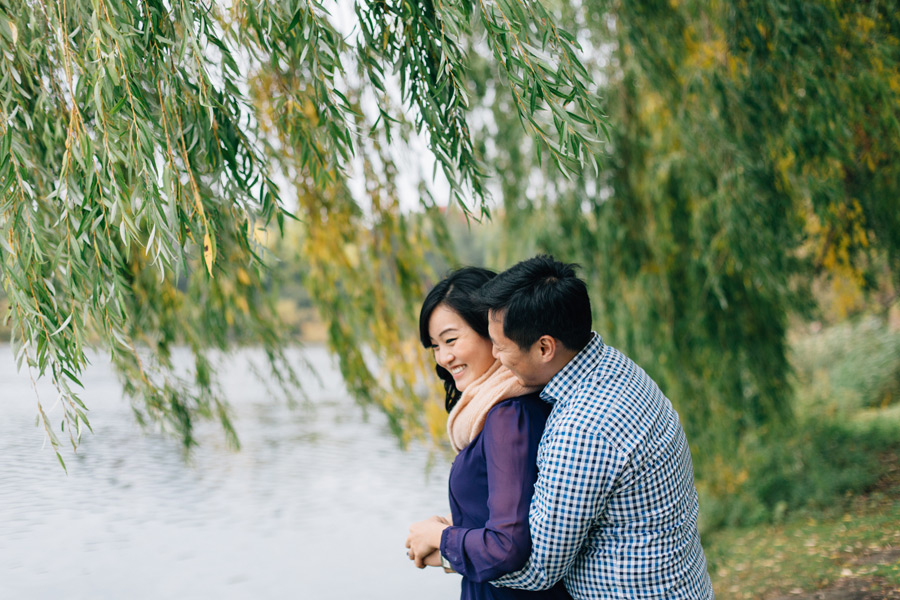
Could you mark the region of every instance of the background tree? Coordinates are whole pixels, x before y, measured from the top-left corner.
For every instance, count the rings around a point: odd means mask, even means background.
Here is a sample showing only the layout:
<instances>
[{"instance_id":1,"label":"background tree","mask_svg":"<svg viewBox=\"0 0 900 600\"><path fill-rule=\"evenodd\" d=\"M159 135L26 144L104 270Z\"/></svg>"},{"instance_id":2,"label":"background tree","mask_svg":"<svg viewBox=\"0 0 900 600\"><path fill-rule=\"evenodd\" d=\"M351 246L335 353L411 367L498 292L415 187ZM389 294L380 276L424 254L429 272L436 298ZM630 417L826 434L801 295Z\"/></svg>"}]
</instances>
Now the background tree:
<instances>
[{"instance_id":1,"label":"background tree","mask_svg":"<svg viewBox=\"0 0 900 600\"><path fill-rule=\"evenodd\" d=\"M197 0L146 0L125 7L102 0L0 1L0 270L20 363L54 380L66 408L62 421L74 445L88 418L75 390L88 345L108 350L140 417L168 425L190 445L193 419L216 414L234 436L215 381L212 351L247 342L266 348L274 376L287 385L296 377L280 349L290 341L277 321L278 262L269 249L288 221L295 246L275 250L299 265L300 277L322 317L348 387L363 403L384 409L401 440L441 430L442 410L418 386L431 380L429 360L415 340L415 314L424 291L446 268L470 261L501 268L541 250L581 264L595 303L597 329L658 379L682 415L705 488L723 491L747 475L738 456L793 416L787 336L791 320L818 314L816 287L842 281L854 292L828 309L844 313L872 303L883 311L895 301L900 271L900 213L896 209L900 176L900 20L891 2L850 3L750 0L732 3L584 0L579 3L387 1L329 4L287 0L223 5ZM403 206L401 176L422 168L402 153L425 142L449 187L449 198L438 197L429 174L416 178L419 207ZM188 376L176 376L169 349L185 342L195 354ZM39 408L48 436L57 446L56 424Z\"/></svg>"},{"instance_id":2,"label":"background tree","mask_svg":"<svg viewBox=\"0 0 900 600\"><path fill-rule=\"evenodd\" d=\"M900 233L896 199L900 190L898 123L900 103L900 23L893 2L843 3L764 0L735 3L673 2L592 2L559 4L560 21L576 23L575 34L592 53L587 65L593 80L602 82L612 129L609 160L603 172L562 177L521 151L528 142L504 124L510 99L490 85L492 65L483 63L485 85L479 97L492 109L498 132L482 131L484 141L490 140L505 209L502 218L513 240L528 239L529 248L511 252L518 257L539 249L581 263L592 287L599 332L631 355L661 383L684 419L702 476L738 479L736 459L744 441L792 422L791 369L786 345L790 319L820 315L812 290L823 281L846 281L856 295L885 299L876 309L884 313L896 298Z\"/></svg>"},{"instance_id":3,"label":"background tree","mask_svg":"<svg viewBox=\"0 0 900 600\"><path fill-rule=\"evenodd\" d=\"M408 407L422 357L408 365L410 322L428 273L420 241L433 237L399 211L388 144L394 135L408 139L405 112L427 140L458 201L477 213L484 213L483 173L468 130L464 46L477 27L503 68L521 120L554 162L562 166L596 162L592 146L604 122L595 97L585 89L572 38L550 20L540 4L498 3L367 2L356 5L360 35L346 40L324 4L286 0L221 6L200 0L8 2L0 1L0 248L0 266L19 363L51 377L64 406L62 425L74 447L89 419L76 390L88 345L107 349L138 414L174 428L189 446L194 418L216 414L233 439L226 408L216 390L208 352L241 341L264 346L276 377L294 377L284 357L271 294L266 295L256 231L281 227L287 214L302 222L308 286L322 310L349 388L362 399L379 402L400 431L415 433L419 412ZM195 356L187 380L177 376L169 354L173 343L187 343ZM367 180L366 199L351 196L346 183L355 159ZM387 380L372 377L363 349L371 349ZM50 440L58 448L55 427L39 402L39 413ZM398 88L402 108L392 105L390 89ZM538 114L551 114L548 127Z\"/></svg>"}]
</instances>

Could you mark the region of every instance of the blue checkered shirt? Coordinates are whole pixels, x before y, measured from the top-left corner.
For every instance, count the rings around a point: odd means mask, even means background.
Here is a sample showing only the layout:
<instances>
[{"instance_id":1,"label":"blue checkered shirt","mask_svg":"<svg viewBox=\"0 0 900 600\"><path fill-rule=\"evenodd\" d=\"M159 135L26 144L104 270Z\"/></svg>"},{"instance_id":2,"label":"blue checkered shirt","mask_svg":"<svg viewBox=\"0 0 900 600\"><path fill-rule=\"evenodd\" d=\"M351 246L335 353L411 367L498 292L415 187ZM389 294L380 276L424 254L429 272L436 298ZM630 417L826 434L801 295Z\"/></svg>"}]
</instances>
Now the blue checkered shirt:
<instances>
[{"instance_id":1,"label":"blue checkered shirt","mask_svg":"<svg viewBox=\"0 0 900 600\"><path fill-rule=\"evenodd\" d=\"M710 599L714 596L697 527L698 505L691 458L684 431L671 404L645 372L623 354L608 345L595 333L591 341L545 387L540 397L554 405L539 446L537 461L539 473L529 515L533 549L525 568L495 580L494 585L531 590L547 589L562 578L574 599Z\"/></svg>"}]
</instances>

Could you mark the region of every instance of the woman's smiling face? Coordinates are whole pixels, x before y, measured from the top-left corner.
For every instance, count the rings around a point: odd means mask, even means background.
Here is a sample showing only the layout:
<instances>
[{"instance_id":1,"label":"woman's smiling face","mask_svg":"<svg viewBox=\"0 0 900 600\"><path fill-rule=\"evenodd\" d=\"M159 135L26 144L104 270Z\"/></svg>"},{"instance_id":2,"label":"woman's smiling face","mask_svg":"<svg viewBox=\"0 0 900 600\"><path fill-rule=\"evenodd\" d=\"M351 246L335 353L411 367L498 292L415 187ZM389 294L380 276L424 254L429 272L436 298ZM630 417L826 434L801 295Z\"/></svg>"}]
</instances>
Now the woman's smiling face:
<instances>
[{"instance_id":1,"label":"woman's smiling face","mask_svg":"<svg viewBox=\"0 0 900 600\"><path fill-rule=\"evenodd\" d=\"M491 340L481 336L457 313L444 304L440 304L433 311L429 320L429 334L435 359L438 365L448 370L452 375L457 389L462 392L469 384L487 371L494 362Z\"/></svg>"}]
</instances>

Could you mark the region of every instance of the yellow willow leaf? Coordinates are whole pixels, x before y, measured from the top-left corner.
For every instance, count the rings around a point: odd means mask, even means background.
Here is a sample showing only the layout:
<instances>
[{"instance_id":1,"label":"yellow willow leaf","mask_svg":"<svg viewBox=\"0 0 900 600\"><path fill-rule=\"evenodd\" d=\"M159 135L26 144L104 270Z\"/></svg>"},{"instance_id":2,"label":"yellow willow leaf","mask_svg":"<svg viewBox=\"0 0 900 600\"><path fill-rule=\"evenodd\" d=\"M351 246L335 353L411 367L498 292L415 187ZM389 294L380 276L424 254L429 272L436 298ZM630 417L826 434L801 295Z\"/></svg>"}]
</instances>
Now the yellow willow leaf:
<instances>
[{"instance_id":1,"label":"yellow willow leaf","mask_svg":"<svg viewBox=\"0 0 900 600\"><path fill-rule=\"evenodd\" d=\"M235 304L241 311L245 315L249 315L250 311L248 302L246 298L242 296L235 297Z\"/></svg>"},{"instance_id":2,"label":"yellow willow leaf","mask_svg":"<svg viewBox=\"0 0 900 600\"><path fill-rule=\"evenodd\" d=\"M256 243L267 246L269 242L268 230L261 228L256 228L253 235Z\"/></svg>"},{"instance_id":3,"label":"yellow willow leaf","mask_svg":"<svg viewBox=\"0 0 900 600\"><path fill-rule=\"evenodd\" d=\"M13 46L17 45L18 33L17 26L11 20L7 22L11 33Z\"/></svg>"},{"instance_id":4,"label":"yellow willow leaf","mask_svg":"<svg viewBox=\"0 0 900 600\"><path fill-rule=\"evenodd\" d=\"M447 412L435 401L429 401L424 404L425 412L425 425L428 432L432 439L439 440L443 439L446 435ZM435 389L435 399L439 394Z\"/></svg>"},{"instance_id":5,"label":"yellow willow leaf","mask_svg":"<svg viewBox=\"0 0 900 600\"><path fill-rule=\"evenodd\" d=\"M356 244L350 243L345 243L343 248L344 254L347 260L349 265L355 269L358 268L360 263L359 248Z\"/></svg>"},{"instance_id":6,"label":"yellow willow leaf","mask_svg":"<svg viewBox=\"0 0 900 600\"><path fill-rule=\"evenodd\" d=\"M215 249L208 230L204 237L204 242L203 246L205 263L210 276L212 276L212 269L215 258Z\"/></svg>"},{"instance_id":7,"label":"yellow willow leaf","mask_svg":"<svg viewBox=\"0 0 900 600\"><path fill-rule=\"evenodd\" d=\"M302 111L305 117L310 121L312 125L318 124L318 113L315 105L310 99L306 99L303 105Z\"/></svg>"}]
</instances>

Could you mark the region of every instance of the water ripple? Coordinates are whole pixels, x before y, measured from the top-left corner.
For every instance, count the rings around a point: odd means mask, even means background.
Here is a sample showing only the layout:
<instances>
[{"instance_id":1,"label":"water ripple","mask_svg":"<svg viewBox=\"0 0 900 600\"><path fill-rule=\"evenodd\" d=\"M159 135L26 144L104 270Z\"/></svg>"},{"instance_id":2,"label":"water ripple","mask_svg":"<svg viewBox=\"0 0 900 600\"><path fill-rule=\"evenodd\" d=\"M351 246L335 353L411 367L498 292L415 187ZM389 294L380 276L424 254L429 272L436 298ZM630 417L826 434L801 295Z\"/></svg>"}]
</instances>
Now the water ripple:
<instances>
[{"instance_id":1,"label":"water ripple","mask_svg":"<svg viewBox=\"0 0 900 600\"><path fill-rule=\"evenodd\" d=\"M76 455L64 451L69 475L62 471L35 425L35 393L28 375L17 373L10 348L0 347L0 570L0 598L69 599L233 598L291 596L322 598L458 598L458 579L436 570L416 571L401 553L409 522L446 510L446 468L425 469L427 457L423 448L402 452L378 414L363 415L344 390L330 356L322 349L305 350L303 356L322 377L310 383L310 403L290 409L250 373L263 361L260 352L245 351L223 360L223 381L242 443L241 452L227 450L220 428L210 422L196 429L200 446L186 461L176 439L138 428L114 374L98 356L83 377L94 435L86 434ZM37 393L48 411L56 394L41 381Z\"/></svg>"}]
</instances>

